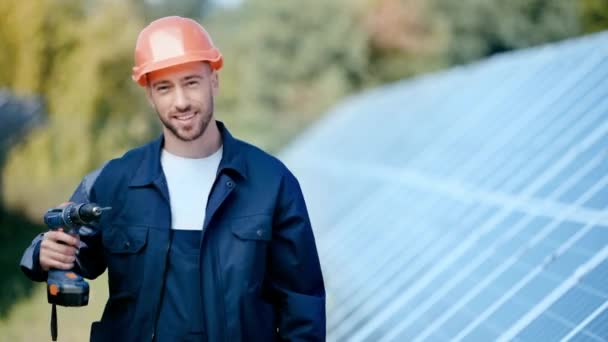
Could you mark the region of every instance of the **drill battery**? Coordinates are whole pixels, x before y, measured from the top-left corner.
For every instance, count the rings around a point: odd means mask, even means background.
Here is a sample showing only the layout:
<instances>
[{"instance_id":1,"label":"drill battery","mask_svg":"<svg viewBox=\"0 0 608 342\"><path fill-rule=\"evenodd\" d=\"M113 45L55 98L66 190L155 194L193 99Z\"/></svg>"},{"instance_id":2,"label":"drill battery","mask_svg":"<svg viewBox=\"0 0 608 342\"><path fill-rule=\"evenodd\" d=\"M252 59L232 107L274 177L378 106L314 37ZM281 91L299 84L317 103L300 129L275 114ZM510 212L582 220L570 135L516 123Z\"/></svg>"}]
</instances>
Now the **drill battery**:
<instances>
[{"instance_id":1,"label":"drill battery","mask_svg":"<svg viewBox=\"0 0 608 342\"><path fill-rule=\"evenodd\" d=\"M49 303L64 306L72 307L85 306L88 304L89 296L89 286L82 276L70 271L57 271L53 272L49 272L49 276L47 280L47 298Z\"/></svg>"}]
</instances>

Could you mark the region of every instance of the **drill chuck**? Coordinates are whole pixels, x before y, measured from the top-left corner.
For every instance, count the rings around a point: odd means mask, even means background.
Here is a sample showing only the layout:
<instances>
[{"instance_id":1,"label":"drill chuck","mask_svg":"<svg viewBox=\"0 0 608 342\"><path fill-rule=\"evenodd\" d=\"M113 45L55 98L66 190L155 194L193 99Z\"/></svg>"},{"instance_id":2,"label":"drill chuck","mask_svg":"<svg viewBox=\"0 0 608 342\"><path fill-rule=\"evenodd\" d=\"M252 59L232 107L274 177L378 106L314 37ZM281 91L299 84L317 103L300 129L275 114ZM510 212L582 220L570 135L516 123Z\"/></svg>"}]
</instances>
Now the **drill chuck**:
<instances>
[{"instance_id":1,"label":"drill chuck","mask_svg":"<svg viewBox=\"0 0 608 342\"><path fill-rule=\"evenodd\" d=\"M44 217L45 224L51 229L56 229L62 227L67 231L72 231L77 229L81 226L89 226L95 223L99 218L103 212L103 211L111 209L110 207L102 207L94 203L79 204L73 203L69 203L65 208L56 208L48 210Z\"/></svg>"}]
</instances>

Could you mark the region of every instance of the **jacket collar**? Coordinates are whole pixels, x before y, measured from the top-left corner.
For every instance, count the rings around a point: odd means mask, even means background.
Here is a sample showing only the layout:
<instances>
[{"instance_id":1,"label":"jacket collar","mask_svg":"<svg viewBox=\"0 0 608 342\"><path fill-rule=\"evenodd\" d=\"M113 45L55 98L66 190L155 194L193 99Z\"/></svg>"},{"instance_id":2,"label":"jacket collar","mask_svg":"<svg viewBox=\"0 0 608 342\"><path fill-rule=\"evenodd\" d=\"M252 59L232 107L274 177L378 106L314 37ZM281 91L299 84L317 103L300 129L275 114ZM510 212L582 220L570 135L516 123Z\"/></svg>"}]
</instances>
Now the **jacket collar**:
<instances>
[{"instance_id":1,"label":"jacket collar","mask_svg":"<svg viewBox=\"0 0 608 342\"><path fill-rule=\"evenodd\" d=\"M130 183L130 186L144 186L149 185L163 178L164 176L160 161L160 157L164 143L164 136L162 135L148 144L143 146L143 157ZM221 134L223 149L222 158L219 165L217 173L218 177L223 172L229 173L232 172L244 179L247 179L247 167L242 149L242 143L233 137L225 126L221 121L215 121Z\"/></svg>"}]
</instances>

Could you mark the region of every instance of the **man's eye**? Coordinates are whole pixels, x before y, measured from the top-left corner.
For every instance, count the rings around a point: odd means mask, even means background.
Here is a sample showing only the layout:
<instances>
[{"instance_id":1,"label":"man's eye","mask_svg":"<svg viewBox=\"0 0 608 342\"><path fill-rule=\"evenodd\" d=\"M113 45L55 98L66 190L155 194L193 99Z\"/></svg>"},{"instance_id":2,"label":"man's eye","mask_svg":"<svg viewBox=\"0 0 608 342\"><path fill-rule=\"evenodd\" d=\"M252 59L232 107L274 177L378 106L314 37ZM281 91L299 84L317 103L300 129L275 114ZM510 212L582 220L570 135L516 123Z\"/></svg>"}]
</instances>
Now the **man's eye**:
<instances>
[{"instance_id":1,"label":"man's eye","mask_svg":"<svg viewBox=\"0 0 608 342\"><path fill-rule=\"evenodd\" d=\"M157 88L156 86L156 91L159 92L165 92L170 88L167 86L158 86Z\"/></svg>"},{"instance_id":2,"label":"man's eye","mask_svg":"<svg viewBox=\"0 0 608 342\"><path fill-rule=\"evenodd\" d=\"M192 87L198 85L198 81L188 81L186 84L187 86Z\"/></svg>"}]
</instances>

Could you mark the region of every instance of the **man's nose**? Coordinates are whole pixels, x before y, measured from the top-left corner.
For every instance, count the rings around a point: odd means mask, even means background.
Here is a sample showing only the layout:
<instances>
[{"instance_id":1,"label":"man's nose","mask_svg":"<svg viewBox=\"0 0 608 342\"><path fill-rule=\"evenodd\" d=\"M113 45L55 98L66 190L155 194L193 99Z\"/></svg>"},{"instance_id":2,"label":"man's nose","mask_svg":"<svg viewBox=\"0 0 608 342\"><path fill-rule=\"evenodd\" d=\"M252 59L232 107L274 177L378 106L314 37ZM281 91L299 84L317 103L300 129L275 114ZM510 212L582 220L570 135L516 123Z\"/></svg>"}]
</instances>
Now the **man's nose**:
<instances>
[{"instance_id":1,"label":"man's nose","mask_svg":"<svg viewBox=\"0 0 608 342\"><path fill-rule=\"evenodd\" d=\"M181 112L188 111L190 108L190 101L185 91L180 87L176 87L175 95L175 99L174 103L176 110Z\"/></svg>"}]
</instances>

